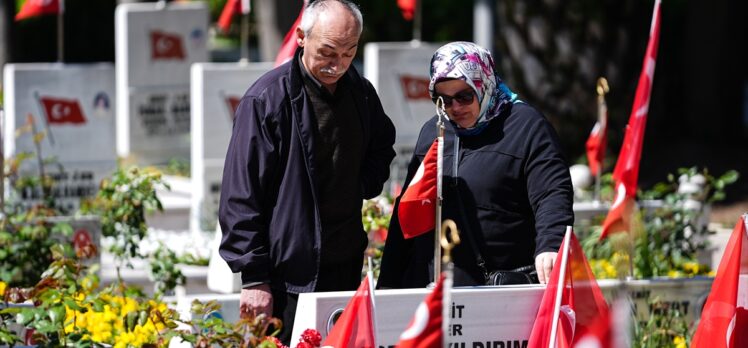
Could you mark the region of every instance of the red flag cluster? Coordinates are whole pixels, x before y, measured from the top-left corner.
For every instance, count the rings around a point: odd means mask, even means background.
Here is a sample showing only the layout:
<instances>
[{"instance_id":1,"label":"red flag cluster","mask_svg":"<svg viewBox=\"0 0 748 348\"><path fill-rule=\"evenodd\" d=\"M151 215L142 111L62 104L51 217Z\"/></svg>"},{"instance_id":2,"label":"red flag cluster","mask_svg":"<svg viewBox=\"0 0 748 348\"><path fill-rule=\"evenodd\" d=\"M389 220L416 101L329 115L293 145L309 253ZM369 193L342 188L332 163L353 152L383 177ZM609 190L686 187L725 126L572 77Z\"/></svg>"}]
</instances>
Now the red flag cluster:
<instances>
[{"instance_id":1,"label":"red flag cluster","mask_svg":"<svg viewBox=\"0 0 748 348\"><path fill-rule=\"evenodd\" d=\"M399 201L398 210L398 218L404 238L412 238L427 232L435 228L435 209L437 202L437 155L439 143L437 137L432 144L415 174Z\"/></svg>"},{"instance_id":2,"label":"red flag cluster","mask_svg":"<svg viewBox=\"0 0 748 348\"><path fill-rule=\"evenodd\" d=\"M743 248L748 248L747 232L748 228L747 215L743 215L738 221L727 244L709 295L703 309L701 318L691 344L691 348L727 348L748 347L748 311L744 293L739 297L739 289L741 270L741 264L748 264L748 253L743 253Z\"/></svg>"},{"instance_id":3,"label":"red flag cluster","mask_svg":"<svg viewBox=\"0 0 748 348\"><path fill-rule=\"evenodd\" d=\"M660 28L660 8L661 0L657 0L655 3L649 40L637 88L633 106L622 147L613 174L616 190L616 198L603 224L601 239L613 232L627 231L630 227L630 220L635 201L639 168L649 104L657 54Z\"/></svg>"},{"instance_id":4,"label":"red flag cluster","mask_svg":"<svg viewBox=\"0 0 748 348\"><path fill-rule=\"evenodd\" d=\"M580 244L573 232L569 228L567 235L562 244L541 302L527 347L572 347L583 339L587 341L596 341L601 343L600 347L610 347L609 309L587 261Z\"/></svg>"},{"instance_id":5,"label":"red flag cluster","mask_svg":"<svg viewBox=\"0 0 748 348\"><path fill-rule=\"evenodd\" d=\"M44 15L48 15L57 14L61 12L61 5L60 0L27 0L22 7L20 11L16 14L15 19L17 21L33 17Z\"/></svg>"}]
</instances>

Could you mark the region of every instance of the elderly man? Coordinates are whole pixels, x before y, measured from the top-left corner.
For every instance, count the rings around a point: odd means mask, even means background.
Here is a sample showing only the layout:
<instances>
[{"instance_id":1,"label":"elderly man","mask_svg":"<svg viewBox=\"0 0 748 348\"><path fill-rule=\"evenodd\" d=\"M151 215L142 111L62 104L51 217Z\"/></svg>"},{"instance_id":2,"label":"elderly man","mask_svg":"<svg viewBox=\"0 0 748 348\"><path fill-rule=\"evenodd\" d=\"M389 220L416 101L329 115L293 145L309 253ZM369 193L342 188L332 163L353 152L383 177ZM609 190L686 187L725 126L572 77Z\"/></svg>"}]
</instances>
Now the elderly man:
<instances>
[{"instance_id":1,"label":"elderly man","mask_svg":"<svg viewBox=\"0 0 748 348\"><path fill-rule=\"evenodd\" d=\"M389 175L389 166L395 155L393 148L395 131L372 85L351 66L362 29L362 16L357 6L345 0L316 0L308 6L296 31L299 48L292 60L267 73L248 89L237 110L224 169L219 214L223 237L219 252L234 272L240 272L243 285L240 298L240 311L243 315L264 313L282 319L284 323L281 340L288 344L299 292L355 290L359 283L367 237L361 225L361 201L378 195Z\"/></svg>"}]
</instances>

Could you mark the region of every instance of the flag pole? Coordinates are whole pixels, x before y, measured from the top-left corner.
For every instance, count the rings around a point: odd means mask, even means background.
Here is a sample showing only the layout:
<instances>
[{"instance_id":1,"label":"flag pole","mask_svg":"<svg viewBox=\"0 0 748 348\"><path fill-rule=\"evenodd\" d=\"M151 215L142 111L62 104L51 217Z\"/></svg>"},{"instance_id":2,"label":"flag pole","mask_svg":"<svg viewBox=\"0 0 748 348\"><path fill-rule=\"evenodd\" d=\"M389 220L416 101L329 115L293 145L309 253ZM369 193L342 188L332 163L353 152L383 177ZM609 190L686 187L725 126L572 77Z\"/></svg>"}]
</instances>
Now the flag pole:
<instances>
[{"instance_id":1,"label":"flag pole","mask_svg":"<svg viewBox=\"0 0 748 348\"><path fill-rule=\"evenodd\" d=\"M413 21L413 26L412 30L413 34L413 41L421 41L422 37L421 33L422 19L422 0L414 0L415 4L415 7Z\"/></svg>"},{"instance_id":2,"label":"flag pole","mask_svg":"<svg viewBox=\"0 0 748 348\"><path fill-rule=\"evenodd\" d=\"M37 102L37 106L39 106L40 114L41 118L44 123L44 126L51 145L54 146L55 144L53 133L52 133L50 128L49 119L53 117L53 116L47 114L47 111L42 103L40 95L38 91L33 92L34 97Z\"/></svg>"},{"instance_id":3,"label":"flag pole","mask_svg":"<svg viewBox=\"0 0 748 348\"><path fill-rule=\"evenodd\" d=\"M565 286L565 282L570 246L570 239L572 231L572 227L567 225L564 241L564 248L561 252L561 261L557 285L557 289L554 304L553 316L551 333L548 348L556 348L556 339L558 327L558 322L560 313L561 299Z\"/></svg>"},{"instance_id":4,"label":"flag pole","mask_svg":"<svg viewBox=\"0 0 748 348\"><path fill-rule=\"evenodd\" d=\"M250 0L240 0L241 25L240 42L241 57L240 62L244 63L249 62L249 12Z\"/></svg>"},{"instance_id":5,"label":"flag pole","mask_svg":"<svg viewBox=\"0 0 748 348\"><path fill-rule=\"evenodd\" d=\"M600 126L600 134L605 134L607 126L607 105L605 99L605 94L609 92L609 86L607 80L603 77L598 78L596 90L598 95L597 101L598 103L598 122ZM594 202L599 204L600 200L601 181L602 165L602 160L596 173L595 183ZM605 147L603 146L599 151L605 152Z\"/></svg>"},{"instance_id":6,"label":"flag pole","mask_svg":"<svg viewBox=\"0 0 748 348\"><path fill-rule=\"evenodd\" d=\"M58 17L57 24L57 34L58 62L64 62L64 0L59 0L59 9L57 19Z\"/></svg>"},{"instance_id":7,"label":"flag pole","mask_svg":"<svg viewBox=\"0 0 748 348\"><path fill-rule=\"evenodd\" d=\"M441 273L441 265L442 259L441 254L440 233L442 225L442 206L443 196L442 192L443 176L443 152L444 132L445 128L444 123L444 118L446 118L446 113L442 97L439 97L436 102L437 120L436 124L437 130L437 191L435 209L434 245L434 281L436 281Z\"/></svg>"},{"instance_id":8,"label":"flag pole","mask_svg":"<svg viewBox=\"0 0 748 348\"><path fill-rule=\"evenodd\" d=\"M444 223L441 229L439 238L441 247L444 249L444 255L440 261L444 264L445 272L444 270L445 277L443 286L442 309L442 327L443 337L447 337L449 330L451 314L450 312L451 294L451 290L453 283L453 263L451 257L451 251L456 245L460 243L459 231L454 221L448 218Z\"/></svg>"},{"instance_id":9,"label":"flag pole","mask_svg":"<svg viewBox=\"0 0 748 348\"><path fill-rule=\"evenodd\" d=\"M378 347L377 343L378 331L378 327L376 313L375 290L374 282L373 269L373 260L372 256L367 256L367 275L369 287L369 293L370 299L372 306L372 321L374 337L374 347Z\"/></svg>"}]
</instances>

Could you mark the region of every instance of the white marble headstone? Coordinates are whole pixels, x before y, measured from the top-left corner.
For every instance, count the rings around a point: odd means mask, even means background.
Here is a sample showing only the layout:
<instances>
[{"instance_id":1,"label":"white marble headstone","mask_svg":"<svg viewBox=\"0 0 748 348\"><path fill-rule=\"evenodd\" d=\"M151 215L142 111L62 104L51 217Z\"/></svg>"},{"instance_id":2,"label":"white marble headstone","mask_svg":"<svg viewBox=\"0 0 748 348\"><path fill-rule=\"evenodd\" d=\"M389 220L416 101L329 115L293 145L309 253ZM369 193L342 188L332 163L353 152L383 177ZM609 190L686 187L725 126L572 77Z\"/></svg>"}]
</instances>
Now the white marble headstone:
<instances>
[{"instance_id":1,"label":"white marble headstone","mask_svg":"<svg viewBox=\"0 0 748 348\"><path fill-rule=\"evenodd\" d=\"M419 133L423 123L435 115L435 107L428 93L429 71L429 66L432 55L442 45L421 42L417 43L405 42L382 42L378 43L366 43L364 50L364 74L372 83L377 90L385 112L392 120L396 128L396 147L413 149Z\"/></svg>"},{"instance_id":2,"label":"white marble headstone","mask_svg":"<svg viewBox=\"0 0 748 348\"><path fill-rule=\"evenodd\" d=\"M6 156L17 156L23 153L38 153L30 132L15 134L32 119L37 131L45 133L40 143L42 157L50 161L44 165L45 173L53 178L55 182L51 193L58 208L69 211L77 209L81 198L92 197L96 194L101 179L109 176L116 168L117 155L115 149L115 80L114 66L108 63L86 64L29 63L29 64L7 64L4 69L5 105L4 144ZM19 193L19 197L24 203L33 204L41 201L41 189L29 189ZM36 156L22 162L20 169L21 175L39 175Z\"/></svg>"},{"instance_id":3,"label":"white marble headstone","mask_svg":"<svg viewBox=\"0 0 748 348\"><path fill-rule=\"evenodd\" d=\"M191 117L191 178L193 182L190 226L192 231L213 230L217 220L218 201L224 162L232 130L235 109L247 89L262 75L272 69L273 63L199 63L192 66L191 75L191 102L192 106Z\"/></svg>"},{"instance_id":4,"label":"white marble headstone","mask_svg":"<svg viewBox=\"0 0 748 348\"><path fill-rule=\"evenodd\" d=\"M192 63L208 61L207 45L209 13L205 2L180 2L163 5L156 3L135 3L119 4L115 12L115 41L118 107L117 112L117 150L119 155L129 158L137 164L164 164L173 159L188 160L190 149L190 103L189 70Z\"/></svg>"}]
</instances>

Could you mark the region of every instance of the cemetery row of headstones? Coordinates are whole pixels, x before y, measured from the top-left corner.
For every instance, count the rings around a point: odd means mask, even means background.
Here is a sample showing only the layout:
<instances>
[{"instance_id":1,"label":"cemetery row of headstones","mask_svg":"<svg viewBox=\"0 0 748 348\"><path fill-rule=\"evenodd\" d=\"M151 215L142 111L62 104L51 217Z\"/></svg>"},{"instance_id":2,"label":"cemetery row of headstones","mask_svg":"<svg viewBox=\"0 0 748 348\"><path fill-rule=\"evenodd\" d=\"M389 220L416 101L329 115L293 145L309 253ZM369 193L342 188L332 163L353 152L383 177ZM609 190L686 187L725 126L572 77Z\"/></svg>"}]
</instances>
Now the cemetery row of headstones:
<instances>
[{"instance_id":1,"label":"cemetery row of headstones","mask_svg":"<svg viewBox=\"0 0 748 348\"><path fill-rule=\"evenodd\" d=\"M116 169L118 156L136 165L163 165L174 159L189 160L191 170L189 230L214 230L223 163L230 136L234 112L243 93L258 78L273 67L271 63L208 63L208 7L200 1L160 6L154 3L132 3L118 5L115 14L115 39L116 63L78 64L43 63L9 64L4 67L5 104L4 145L6 156L40 152L44 158L52 158L44 169L56 182L51 193L62 211L74 211L82 198L95 195L100 181ZM433 106L428 95L428 61L436 48L434 44L391 43L371 43L366 45L364 55L364 74L378 90L385 109L397 127L397 147L404 152L415 143L421 124L433 114ZM38 203L42 193L32 188L22 191L17 198L26 204ZM16 135L18 129L29 128L30 123L45 136L37 146L30 134ZM39 162L27 159L20 168L21 175L37 175ZM393 176L401 179L408 157L399 157L393 168Z\"/></svg>"}]
</instances>

